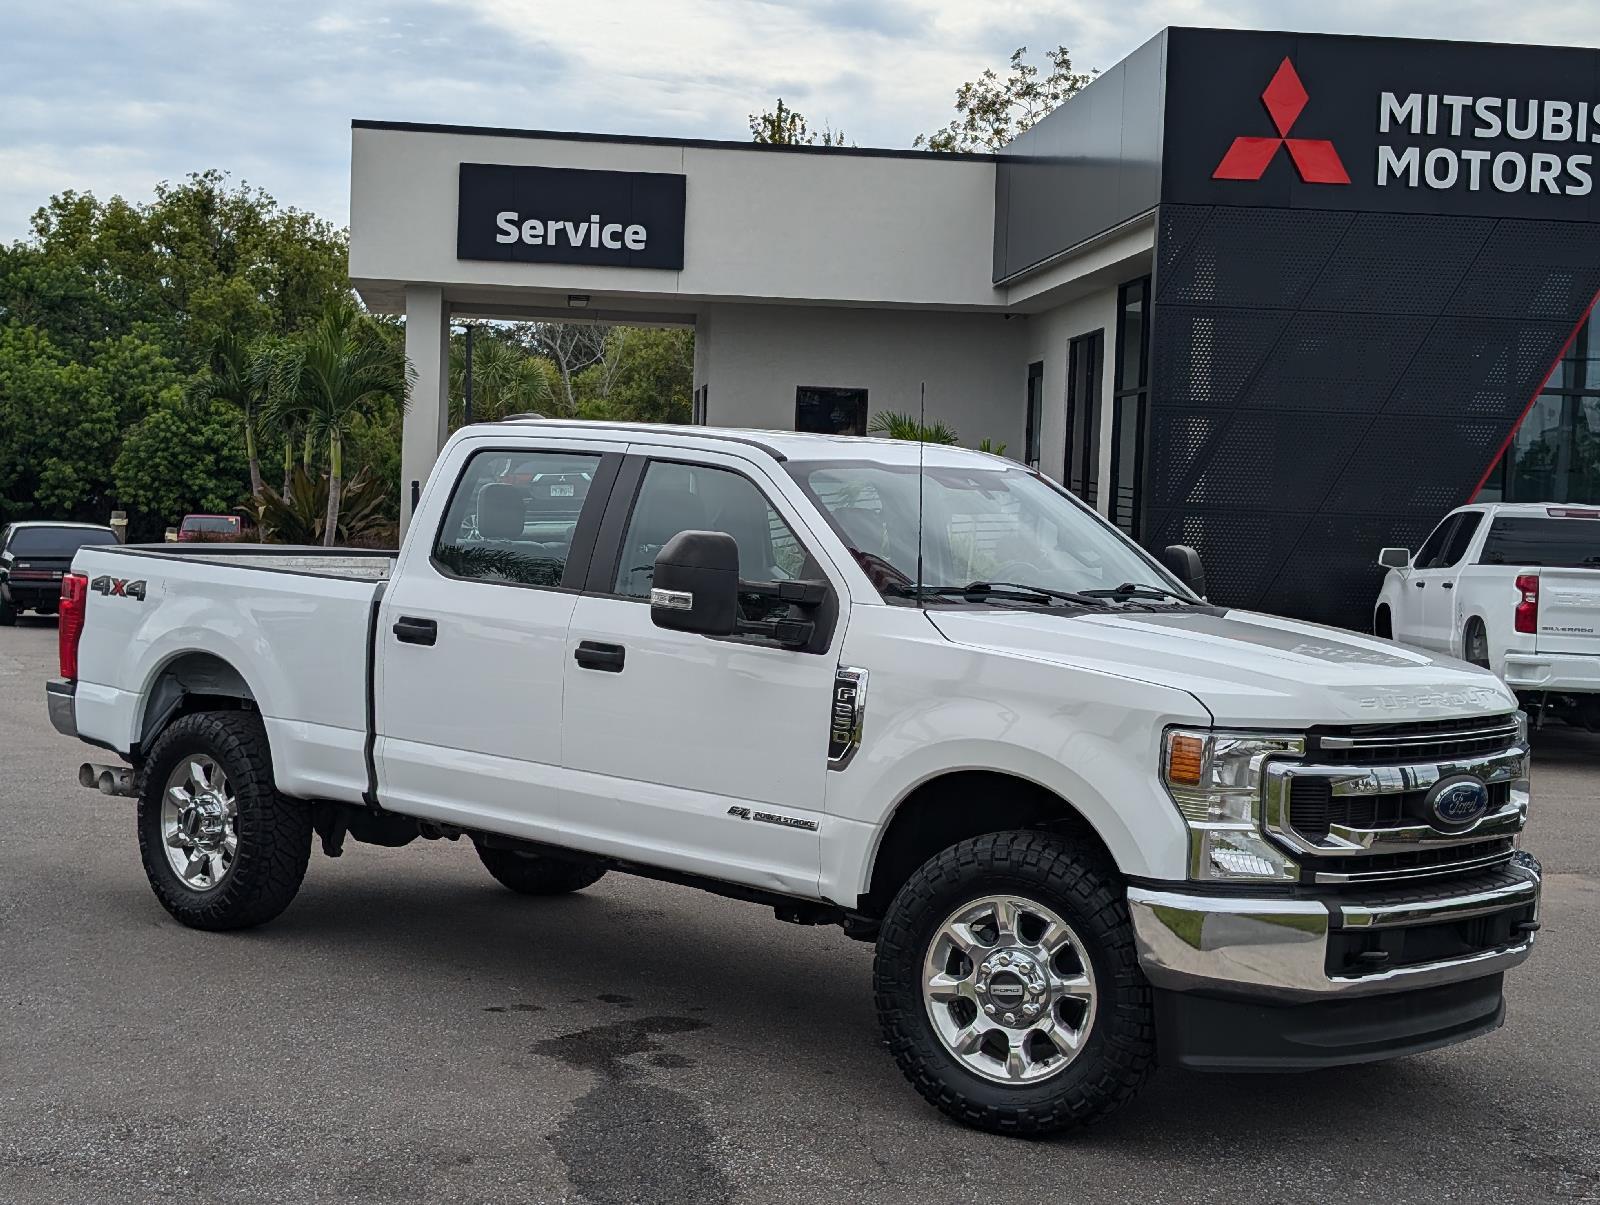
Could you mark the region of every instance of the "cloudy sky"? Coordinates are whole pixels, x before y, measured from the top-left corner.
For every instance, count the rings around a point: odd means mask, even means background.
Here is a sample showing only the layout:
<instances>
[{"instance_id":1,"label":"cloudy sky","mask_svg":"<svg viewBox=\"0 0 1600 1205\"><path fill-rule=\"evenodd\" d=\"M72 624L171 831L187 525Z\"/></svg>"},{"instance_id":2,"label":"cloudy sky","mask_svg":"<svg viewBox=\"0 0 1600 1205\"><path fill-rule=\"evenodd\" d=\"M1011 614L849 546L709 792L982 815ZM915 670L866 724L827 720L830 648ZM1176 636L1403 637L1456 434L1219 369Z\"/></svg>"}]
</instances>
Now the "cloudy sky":
<instances>
[{"instance_id":1,"label":"cloudy sky","mask_svg":"<svg viewBox=\"0 0 1600 1205\"><path fill-rule=\"evenodd\" d=\"M1109 66L1168 23L1600 45L1600 0L927 0L361 0L322 4L301 0L19 0L8 5L0 42L0 241L23 237L32 211L53 192L73 189L145 199L155 181L214 166L264 187L282 202L346 221L349 123L353 117L698 137L746 138L748 116L781 95L817 126L827 121L857 144L899 147L949 120L954 88L1024 43L1035 50L1065 42L1081 68Z\"/></svg>"}]
</instances>

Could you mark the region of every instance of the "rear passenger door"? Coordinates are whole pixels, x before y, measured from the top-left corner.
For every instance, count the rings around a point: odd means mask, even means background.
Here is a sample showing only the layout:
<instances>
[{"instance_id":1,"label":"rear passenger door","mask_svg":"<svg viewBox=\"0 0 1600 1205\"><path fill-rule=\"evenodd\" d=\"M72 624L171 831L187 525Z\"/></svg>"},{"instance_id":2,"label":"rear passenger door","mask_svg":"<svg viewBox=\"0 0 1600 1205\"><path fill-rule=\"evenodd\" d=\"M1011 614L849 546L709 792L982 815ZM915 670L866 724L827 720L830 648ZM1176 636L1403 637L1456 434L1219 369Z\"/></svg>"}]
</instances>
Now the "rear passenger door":
<instances>
[{"instance_id":1,"label":"rear passenger door","mask_svg":"<svg viewBox=\"0 0 1600 1205\"><path fill-rule=\"evenodd\" d=\"M487 441L469 448L436 531L414 533L384 597L377 627L376 733L381 799L396 811L538 839L560 841L564 830L559 779L561 754L561 698L567 628L587 570L604 502L626 445L575 441L532 449L499 447Z\"/></svg>"},{"instance_id":2,"label":"rear passenger door","mask_svg":"<svg viewBox=\"0 0 1600 1205\"><path fill-rule=\"evenodd\" d=\"M611 498L585 596L577 604L568 638L563 726L567 785L584 846L647 863L794 894L814 895L818 886L830 712L844 614L837 570L818 556L819 542L773 478L740 457L697 449L690 459L629 457ZM820 635L805 652L756 637L712 638L655 627L649 603L654 557L681 530L723 530L738 541L741 580L827 580L836 605L816 612ZM745 598L746 619L776 618L776 606Z\"/></svg>"}]
</instances>

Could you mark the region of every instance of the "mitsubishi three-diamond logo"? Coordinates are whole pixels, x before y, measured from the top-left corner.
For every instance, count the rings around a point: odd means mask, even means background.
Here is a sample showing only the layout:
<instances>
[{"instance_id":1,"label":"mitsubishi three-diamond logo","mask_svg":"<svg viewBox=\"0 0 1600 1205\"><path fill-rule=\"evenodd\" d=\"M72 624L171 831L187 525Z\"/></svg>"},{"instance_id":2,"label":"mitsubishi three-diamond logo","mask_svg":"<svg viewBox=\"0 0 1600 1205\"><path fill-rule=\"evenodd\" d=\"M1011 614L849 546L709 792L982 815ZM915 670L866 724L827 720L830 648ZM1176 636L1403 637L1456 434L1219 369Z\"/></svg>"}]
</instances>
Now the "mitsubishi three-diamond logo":
<instances>
[{"instance_id":1,"label":"mitsubishi three-diamond logo","mask_svg":"<svg viewBox=\"0 0 1600 1205\"><path fill-rule=\"evenodd\" d=\"M1285 57L1260 97L1278 132L1278 137L1242 136L1236 137L1214 172L1213 179L1254 181L1261 178L1281 147L1286 147L1302 181L1320 184L1350 184L1349 177L1332 141L1289 137L1289 133L1307 103L1308 95L1290 59Z\"/></svg>"}]
</instances>

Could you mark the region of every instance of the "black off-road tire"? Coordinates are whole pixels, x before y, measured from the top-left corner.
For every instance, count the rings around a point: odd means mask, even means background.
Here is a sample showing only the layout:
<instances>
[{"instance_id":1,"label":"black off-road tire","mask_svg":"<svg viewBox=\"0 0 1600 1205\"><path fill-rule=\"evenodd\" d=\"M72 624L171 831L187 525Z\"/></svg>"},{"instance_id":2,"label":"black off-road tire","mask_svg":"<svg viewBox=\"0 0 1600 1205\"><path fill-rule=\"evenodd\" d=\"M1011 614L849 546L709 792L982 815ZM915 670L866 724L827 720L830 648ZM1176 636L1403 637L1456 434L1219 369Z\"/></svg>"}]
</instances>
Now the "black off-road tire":
<instances>
[{"instance_id":1,"label":"black off-road tire","mask_svg":"<svg viewBox=\"0 0 1600 1205\"><path fill-rule=\"evenodd\" d=\"M1156 1043L1151 992L1138 966L1132 925L1119 876L1102 856L1044 831L1011 831L982 836L953 845L922 865L896 894L882 922L874 966L874 987L880 1023L891 1053L912 1085L931 1103L956 1120L991 1132L1036 1136L1087 1126L1132 1098L1155 1066ZM1054 910L1078 933L1092 962L1099 995L1094 1023L1081 1051L1064 1070L1036 1084L1012 1086L986 1080L963 1067L945 1048L934 1031L922 996L922 967L927 948L944 919L967 902L995 893L1022 895Z\"/></svg>"},{"instance_id":2,"label":"black off-road tire","mask_svg":"<svg viewBox=\"0 0 1600 1205\"><path fill-rule=\"evenodd\" d=\"M509 889L523 895L550 896L573 893L593 885L605 875L606 869L602 866L586 862L541 856L507 848L489 847L479 844L476 848L481 861L495 879Z\"/></svg>"},{"instance_id":3,"label":"black off-road tire","mask_svg":"<svg viewBox=\"0 0 1600 1205\"><path fill-rule=\"evenodd\" d=\"M248 928L275 918L294 899L303 879L311 852L312 828L310 807L277 793L266 732L258 716L242 711L192 713L175 720L154 743L142 771L136 820L142 861L154 893L170 914L188 927L214 931ZM238 852L228 874L213 888L198 891L185 884L167 861L161 829L162 795L169 775L182 758L193 753L205 753L223 769L237 801Z\"/></svg>"}]
</instances>

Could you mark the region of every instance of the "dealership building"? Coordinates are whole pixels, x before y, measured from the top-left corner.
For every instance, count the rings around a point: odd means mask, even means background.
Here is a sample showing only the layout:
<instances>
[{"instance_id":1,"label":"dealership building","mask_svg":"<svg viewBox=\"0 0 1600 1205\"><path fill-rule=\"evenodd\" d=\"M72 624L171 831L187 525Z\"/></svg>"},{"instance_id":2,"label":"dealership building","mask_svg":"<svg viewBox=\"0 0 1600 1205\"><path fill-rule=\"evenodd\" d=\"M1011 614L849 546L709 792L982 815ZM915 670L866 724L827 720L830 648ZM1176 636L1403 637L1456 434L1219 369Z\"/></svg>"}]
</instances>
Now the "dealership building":
<instances>
[{"instance_id":1,"label":"dealership building","mask_svg":"<svg viewBox=\"0 0 1600 1205\"><path fill-rule=\"evenodd\" d=\"M405 495L427 473L446 435L449 327L471 319L578 319L694 327L694 421L716 425L860 433L878 411L927 412L973 446L985 438L1064 484L1145 545L1194 544L1206 559L1213 601L1364 627L1377 591L1379 546L1417 543L1449 508L1474 499L1600 501L1600 339L1587 326L1600 281L1600 50L1173 28L1163 31L996 155L953 155L355 121L352 138L350 276L371 309L404 315L413 386L404 439Z\"/></svg>"}]
</instances>

